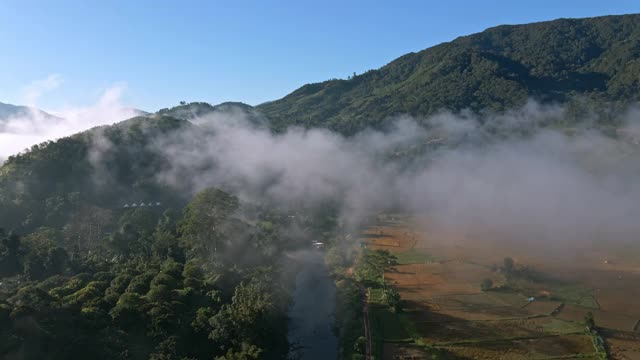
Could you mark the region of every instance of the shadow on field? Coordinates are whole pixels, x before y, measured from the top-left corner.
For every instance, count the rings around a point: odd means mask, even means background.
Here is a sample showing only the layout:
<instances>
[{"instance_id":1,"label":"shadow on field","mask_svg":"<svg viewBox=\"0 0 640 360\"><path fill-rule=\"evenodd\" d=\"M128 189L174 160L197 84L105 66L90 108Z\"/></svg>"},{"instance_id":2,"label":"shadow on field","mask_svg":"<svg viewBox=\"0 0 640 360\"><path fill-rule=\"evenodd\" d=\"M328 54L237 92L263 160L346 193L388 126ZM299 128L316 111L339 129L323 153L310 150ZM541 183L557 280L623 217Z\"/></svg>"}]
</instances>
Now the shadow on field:
<instances>
[{"instance_id":1,"label":"shadow on field","mask_svg":"<svg viewBox=\"0 0 640 360\"><path fill-rule=\"evenodd\" d=\"M548 317L532 317L510 318L491 320L469 320L432 310L423 303L412 301L405 301L404 312L414 323L414 338L421 339L433 351L442 351L441 359L489 358L508 353L526 356L537 354L543 357L558 357L590 354L594 352L591 338L578 332L558 333L554 334L545 332L545 328L550 322ZM497 309L485 309L492 312Z\"/></svg>"},{"instance_id":2,"label":"shadow on field","mask_svg":"<svg viewBox=\"0 0 640 360\"><path fill-rule=\"evenodd\" d=\"M411 360L424 359L445 360L449 359L458 360L467 360L472 358L455 354L448 349L422 345L414 341L423 337L416 332L413 316L426 313L430 311L422 304L410 302L403 302L403 311L399 313L390 310L387 306L381 305L373 305L369 308L373 337L375 340L376 353L381 354L383 360Z\"/></svg>"}]
</instances>

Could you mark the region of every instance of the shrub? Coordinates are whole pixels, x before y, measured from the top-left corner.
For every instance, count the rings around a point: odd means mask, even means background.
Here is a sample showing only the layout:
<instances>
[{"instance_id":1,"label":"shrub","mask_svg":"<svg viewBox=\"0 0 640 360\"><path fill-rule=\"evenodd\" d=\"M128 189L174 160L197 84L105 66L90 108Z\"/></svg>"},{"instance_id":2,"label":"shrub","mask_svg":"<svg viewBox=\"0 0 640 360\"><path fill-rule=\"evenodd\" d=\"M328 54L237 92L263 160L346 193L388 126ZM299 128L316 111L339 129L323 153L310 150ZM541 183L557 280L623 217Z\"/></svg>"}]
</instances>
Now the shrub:
<instances>
[{"instance_id":1,"label":"shrub","mask_svg":"<svg viewBox=\"0 0 640 360\"><path fill-rule=\"evenodd\" d=\"M127 292L141 294L148 292L149 286L150 281L154 278L155 274L151 272L146 273L142 274L135 277L131 280L126 290Z\"/></svg>"},{"instance_id":2,"label":"shrub","mask_svg":"<svg viewBox=\"0 0 640 360\"><path fill-rule=\"evenodd\" d=\"M491 279L487 278L481 282L480 287L482 291L486 291L492 289L493 287L493 282Z\"/></svg>"}]
</instances>

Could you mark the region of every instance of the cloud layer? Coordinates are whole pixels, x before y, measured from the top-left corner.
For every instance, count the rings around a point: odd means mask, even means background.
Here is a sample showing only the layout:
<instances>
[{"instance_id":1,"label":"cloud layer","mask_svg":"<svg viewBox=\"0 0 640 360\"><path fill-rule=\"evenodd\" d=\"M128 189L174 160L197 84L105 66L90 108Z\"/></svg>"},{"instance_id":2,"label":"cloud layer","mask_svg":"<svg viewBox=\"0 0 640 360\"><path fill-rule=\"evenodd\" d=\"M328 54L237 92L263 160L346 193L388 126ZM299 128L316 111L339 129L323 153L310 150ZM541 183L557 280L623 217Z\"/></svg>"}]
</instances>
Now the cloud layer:
<instances>
[{"instance_id":1,"label":"cloud layer","mask_svg":"<svg viewBox=\"0 0 640 360\"><path fill-rule=\"evenodd\" d=\"M340 204L344 223L355 225L364 218L379 211L394 209L424 213L439 226L506 240L534 242L546 241L560 247L586 241L632 241L640 231L640 225L635 218L640 211L640 184L635 180L640 173L639 148L631 137L610 136L589 128L553 129L545 125L562 117L565 109L555 106L542 106L532 102L522 108L500 115L479 117L469 114L456 115L444 113L425 119L399 118L388 132L366 131L350 139L322 129L292 129L282 134L274 134L266 129L253 126L241 116L214 116L198 120L193 130L157 142L157 150L169 160L170 168L158 176L160 181L180 188L199 189L210 186L224 186L249 199L267 199L294 206L314 204L329 200ZM631 111L626 116L627 127L617 134L634 134L637 112Z\"/></svg>"},{"instance_id":2,"label":"cloud layer","mask_svg":"<svg viewBox=\"0 0 640 360\"><path fill-rule=\"evenodd\" d=\"M26 104L32 107L28 111L5 119L0 119L2 126L0 130L0 163L5 159L34 145L49 140L53 140L101 125L110 124L138 115L136 110L124 107L121 102L121 97L126 88L126 83L118 83L106 89L94 105L83 107L69 107L49 112L52 116L33 107L37 106L37 101L45 92L53 90L62 83L62 78L58 75L51 75L46 79L34 82L25 88L23 93Z\"/></svg>"}]
</instances>

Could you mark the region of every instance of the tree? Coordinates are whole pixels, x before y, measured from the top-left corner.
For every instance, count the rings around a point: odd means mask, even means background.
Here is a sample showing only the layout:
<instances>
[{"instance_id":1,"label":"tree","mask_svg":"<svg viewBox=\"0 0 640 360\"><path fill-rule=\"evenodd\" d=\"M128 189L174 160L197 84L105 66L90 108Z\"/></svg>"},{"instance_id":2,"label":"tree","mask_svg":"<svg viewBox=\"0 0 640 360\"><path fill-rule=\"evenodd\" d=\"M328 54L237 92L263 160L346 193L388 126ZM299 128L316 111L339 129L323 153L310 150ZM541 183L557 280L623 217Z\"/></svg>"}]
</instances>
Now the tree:
<instances>
[{"instance_id":1,"label":"tree","mask_svg":"<svg viewBox=\"0 0 640 360\"><path fill-rule=\"evenodd\" d=\"M239 200L234 196L221 190L213 188L209 188L195 195L193 199L186 207L183 219L180 225L179 229L192 251L204 251L205 254L209 254L215 256L222 245L223 236L225 235L225 225L230 216L239 208Z\"/></svg>"},{"instance_id":2,"label":"tree","mask_svg":"<svg viewBox=\"0 0 640 360\"><path fill-rule=\"evenodd\" d=\"M256 346L245 342L242 342L238 348L232 348L228 350L225 356L216 357L215 360L257 360L263 352L263 350Z\"/></svg>"},{"instance_id":3,"label":"tree","mask_svg":"<svg viewBox=\"0 0 640 360\"><path fill-rule=\"evenodd\" d=\"M63 273L67 267L69 260L69 256L67 252L64 248L60 247L55 247L48 250L47 257L45 265L50 275Z\"/></svg>"},{"instance_id":4,"label":"tree","mask_svg":"<svg viewBox=\"0 0 640 360\"><path fill-rule=\"evenodd\" d=\"M595 322L594 317L592 312L589 312L585 315L584 320L584 324L589 330L594 329L596 325Z\"/></svg>"},{"instance_id":5,"label":"tree","mask_svg":"<svg viewBox=\"0 0 640 360\"><path fill-rule=\"evenodd\" d=\"M393 311L397 312L401 310L401 297L399 293L394 288L389 286L385 286L383 290L383 298L386 303Z\"/></svg>"},{"instance_id":6,"label":"tree","mask_svg":"<svg viewBox=\"0 0 640 360\"><path fill-rule=\"evenodd\" d=\"M395 256L385 250L373 250L365 249L362 253L360 259L356 266L355 273L356 279L360 281L364 281L381 284L383 280L383 276L385 269L396 264L396 260Z\"/></svg>"},{"instance_id":7,"label":"tree","mask_svg":"<svg viewBox=\"0 0 640 360\"><path fill-rule=\"evenodd\" d=\"M493 285L493 281L491 279L487 278L481 281L480 287L482 291L486 291L492 289Z\"/></svg>"},{"instance_id":8,"label":"tree","mask_svg":"<svg viewBox=\"0 0 640 360\"><path fill-rule=\"evenodd\" d=\"M110 314L115 322L125 329L140 325L144 323L144 320L142 312L145 301L139 294L126 292L121 295L116 305L110 312Z\"/></svg>"},{"instance_id":9,"label":"tree","mask_svg":"<svg viewBox=\"0 0 640 360\"><path fill-rule=\"evenodd\" d=\"M273 307L273 301L269 289L265 286L266 282L262 282L257 279L253 279L247 283L242 282L235 290L235 293L232 299L232 305L230 309L236 323L247 325L251 325L261 320L262 316L266 315Z\"/></svg>"},{"instance_id":10,"label":"tree","mask_svg":"<svg viewBox=\"0 0 640 360\"><path fill-rule=\"evenodd\" d=\"M367 339L363 336L361 336L356 339L353 349L355 353L361 354L365 354L366 350L367 343Z\"/></svg>"},{"instance_id":11,"label":"tree","mask_svg":"<svg viewBox=\"0 0 640 360\"><path fill-rule=\"evenodd\" d=\"M21 246L21 240L19 236L11 233L8 234L0 227L0 275L8 275L16 273L20 270Z\"/></svg>"},{"instance_id":12,"label":"tree","mask_svg":"<svg viewBox=\"0 0 640 360\"><path fill-rule=\"evenodd\" d=\"M503 269L507 274L511 273L514 269L515 268L515 264L514 260L510 257L505 257L503 261Z\"/></svg>"}]
</instances>

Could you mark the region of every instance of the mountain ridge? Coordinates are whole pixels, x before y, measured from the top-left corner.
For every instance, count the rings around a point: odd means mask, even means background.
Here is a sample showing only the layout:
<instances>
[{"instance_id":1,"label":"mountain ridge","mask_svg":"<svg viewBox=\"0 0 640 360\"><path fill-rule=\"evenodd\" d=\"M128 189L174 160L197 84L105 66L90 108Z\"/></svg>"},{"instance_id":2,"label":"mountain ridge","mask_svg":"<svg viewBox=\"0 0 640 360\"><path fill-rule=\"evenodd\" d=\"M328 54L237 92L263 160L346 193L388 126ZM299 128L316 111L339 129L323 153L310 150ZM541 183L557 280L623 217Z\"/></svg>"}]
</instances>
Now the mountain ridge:
<instances>
[{"instance_id":1,"label":"mountain ridge","mask_svg":"<svg viewBox=\"0 0 640 360\"><path fill-rule=\"evenodd\" d=\"M24 116L29 116L34 114L53 119L61 119L54 115L48 113L40 109L34 107L18 105L0 102L0 123L9 119Z\"/></svg>"},{"instance_id":2,"label":"mountain ridge","mask_svg":"<svg viewBox=\"0 0 640 360\"><path fill-rule=\"evenodd\" d=\"M485 110L502 111L510 107L522 105L531 98L546 102L569 102L581 96L604 101L620 101L630 103L639 100L640 84L636 76L640 71L640 14L631 14L579 19L563 19L520 25L500 25L475 34L467 35L417 52L405 54L376 70L371 70L347 80L333 80L303 85L281 99L258 105L256 109L266 115L279 130L292 124L308 127L321 126L350 135L369 126L378 127L384 124L384 119L399 114L428 116L444 109L455 111L470 109L477 112Z\"/></svg>"}]
</instances>

